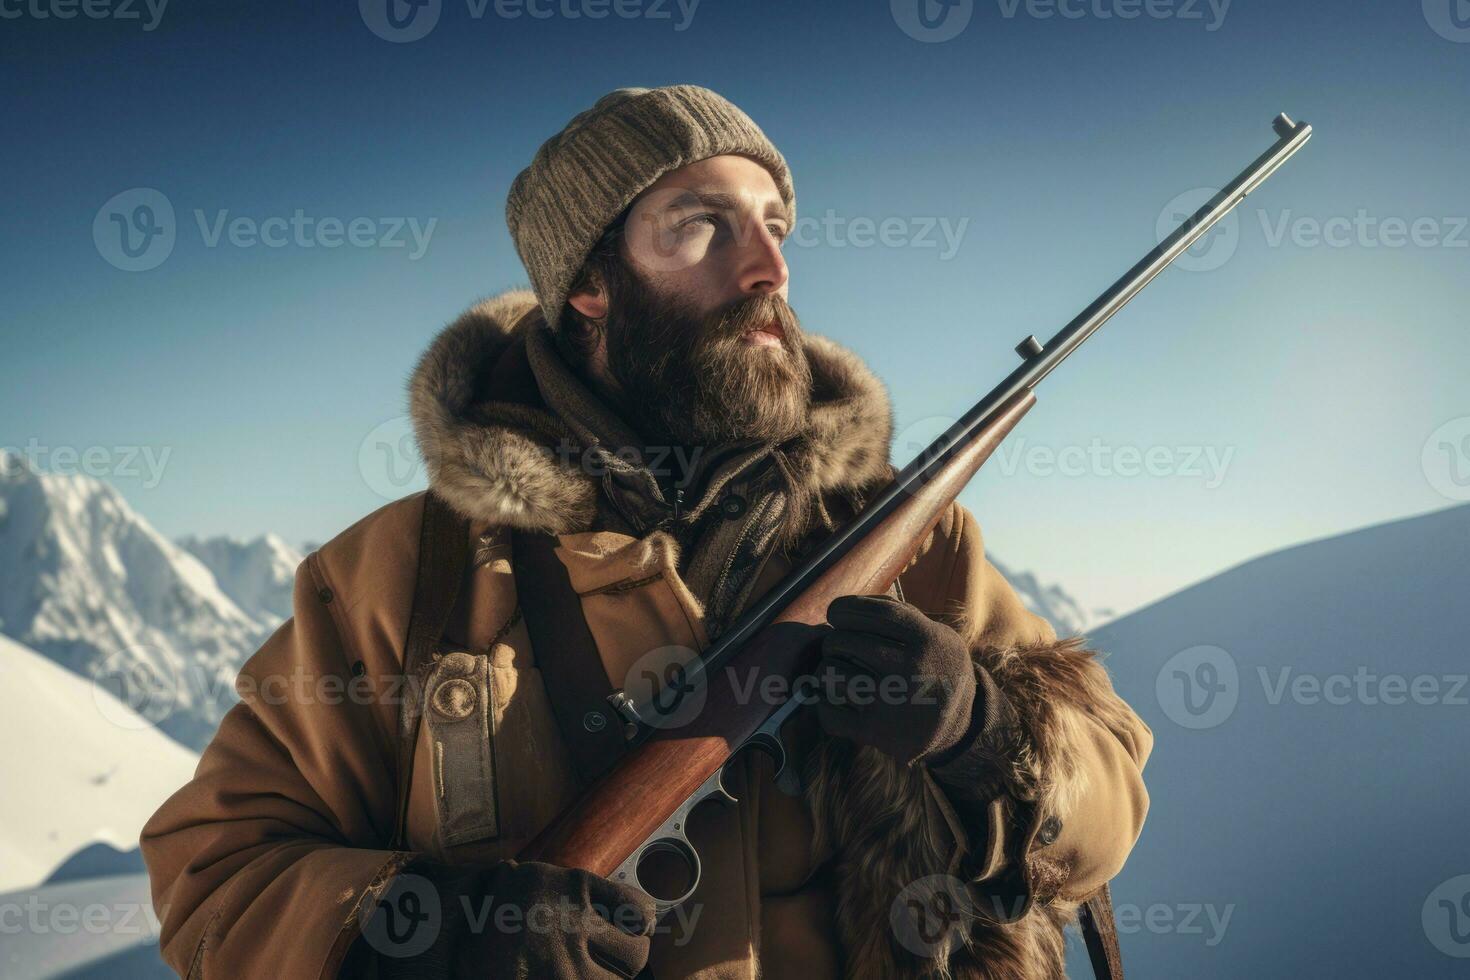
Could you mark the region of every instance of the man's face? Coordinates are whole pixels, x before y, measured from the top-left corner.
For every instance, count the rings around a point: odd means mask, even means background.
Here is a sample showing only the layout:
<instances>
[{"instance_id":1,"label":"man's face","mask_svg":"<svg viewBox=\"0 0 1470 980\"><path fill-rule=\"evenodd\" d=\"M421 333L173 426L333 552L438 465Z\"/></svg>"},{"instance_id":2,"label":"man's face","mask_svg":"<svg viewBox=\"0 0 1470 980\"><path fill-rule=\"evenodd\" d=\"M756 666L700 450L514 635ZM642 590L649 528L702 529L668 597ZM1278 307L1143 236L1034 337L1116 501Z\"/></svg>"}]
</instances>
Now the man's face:
<instances>
[{"instance_id":1,"label":"man's face","mask_svg":"<svg viewBox=\"0 0 1470 980\"><path fill-rule=\"evenodd\" d=\"M780 247L791 229L789 216L770 173L757 162L739 155L722 155L699 161L665 174L636 199L625 228L624 253L641 275L666 295L678 295L702 313L760 293L788 296L788 271Z\"/></svg>"},{"instance_id":2,"label":"man's face","mask_svg":"<svg viewBox=\"0 0 1470 980\"><path fill-rule=\"evenodd\" d=\"M593 372L604 376L628 422L649 442L709 446L750 439L779 443L799 433L809 408L811 379L798 320L786 301L788 276L780 245L791 225L770 172L746 157L728 155L710 158L666 174L640 196L629 213L621 246L624 272L608 285L604 305L581 311L605 315L605 344L593 358Z\"/></svg>"}]
</instances>

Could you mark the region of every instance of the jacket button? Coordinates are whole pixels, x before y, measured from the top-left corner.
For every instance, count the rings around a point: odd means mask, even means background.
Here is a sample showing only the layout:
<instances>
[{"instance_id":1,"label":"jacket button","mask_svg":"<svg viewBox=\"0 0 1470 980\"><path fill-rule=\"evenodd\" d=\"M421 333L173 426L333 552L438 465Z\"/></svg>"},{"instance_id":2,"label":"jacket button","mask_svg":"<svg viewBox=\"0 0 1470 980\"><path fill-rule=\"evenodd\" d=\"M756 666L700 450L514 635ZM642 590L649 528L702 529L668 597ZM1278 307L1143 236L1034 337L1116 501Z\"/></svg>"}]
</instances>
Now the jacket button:
<instances>
[{"instance_id":1,"label":"jacket button","mask_svg":"<svg viewBox=\"0 0 1470 980\"><path fill-rule=\"evenodd\" d=\"M721 512L726 519L736 519L745 512L747 503L745 498L739 494L731 493L723 497L720 503Z\"/></svg>"},{"instance_id":2,"label":"jacket button","mask_svg":"<svg viewBox=\"0 0 1470 980\"><path fill-rule=\"evenodd\" d=\"M317 594L320 601L325 604L332 602L334 597L333 591L330 588L322 587Z\"/></svg>"},{"instance_id":3,"label":"jacket button","mask_svg":"<svg viewBox=\"0 0 1470 980\"><path fill-rule=\"evenodd\" d=\"M584 729L590 733L594 733L599 732L606 727L607 720L604 714L598 711L589 711L584 715L583 722Z\"/></svg>"},{"instance_id":4,"label":"jacket button","mask_svg":"<svg viewBox=\"0 0 1470 980\"><path fill-rule=\"evenodd\" d=\"M433 693L432 704L435 711L444 718L455 721L469 717L476 709L478 698L475 686L463 678L452 678L441 683Z\"/></svg>"},{"instance_id":5,"label":"jacket button","mask_svg":"<svg viewBox=\"0 0 1470 980\"><path fill-rule=\"evenodd\" d=\"M366 672L365 663L361 660L356 660L351 667L351 672L354 677L362 677Z\"/></svg>"},{"instance_id":6,"label":"jacket button","mask_svg":"<svg viewBox=\"0 0 1470 980\"><path fill-rule=\"evenodd\" d=\"M1058 817L1050 816L1039 827L1036 839L1043 846L1052 844L1057 840L1060 834L1062 823Z\"/></svg>"}]
</instances>

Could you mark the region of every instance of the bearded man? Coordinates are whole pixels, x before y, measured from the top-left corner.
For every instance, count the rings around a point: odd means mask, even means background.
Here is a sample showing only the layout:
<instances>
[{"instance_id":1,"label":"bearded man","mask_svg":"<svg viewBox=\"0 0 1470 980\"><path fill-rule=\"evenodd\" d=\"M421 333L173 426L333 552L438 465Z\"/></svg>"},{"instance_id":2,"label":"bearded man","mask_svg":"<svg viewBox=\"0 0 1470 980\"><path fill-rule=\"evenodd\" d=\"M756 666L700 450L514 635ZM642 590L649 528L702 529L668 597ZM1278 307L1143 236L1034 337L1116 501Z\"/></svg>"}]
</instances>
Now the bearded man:
<instances>
[{"instance_id":1,"label":"bearded man","mask_svg":"<svg viewBox=\"0 0 1470 980\"><path fill-rule=\"evenodd\" d=\"M212 977L442 976L600 978L1064 977L1062 929L1124 864L1148 809L1140 774L1152 744L1150 731L1116 695L1092 653L1031 613L987 560L973 515L952 504L888 595L836 599L822 643L823 700L788 724L794 785L754 753L726 767L736 804L699 808L687 827L704 869L694 896L660 920L648 896L631 885L516 857L619 753L624 729L605 696L700 650L891 479L892 412L884 386L852 351L802 328L790 306L782 244L796 222L792 177L782 156L745 113L707 88L683 85L612 91L544 144L510 189L507 223L535 290L507 291L472 308L435 338L412 375L409 404L430 488L371 513L305 559L297 573L294 614L241 670L242 702L227 714L191 781L160 808L142 832L166 960L182 975ZM847 696L862 681L924 680L899 698Z\"/></svg>"}]
</instances>

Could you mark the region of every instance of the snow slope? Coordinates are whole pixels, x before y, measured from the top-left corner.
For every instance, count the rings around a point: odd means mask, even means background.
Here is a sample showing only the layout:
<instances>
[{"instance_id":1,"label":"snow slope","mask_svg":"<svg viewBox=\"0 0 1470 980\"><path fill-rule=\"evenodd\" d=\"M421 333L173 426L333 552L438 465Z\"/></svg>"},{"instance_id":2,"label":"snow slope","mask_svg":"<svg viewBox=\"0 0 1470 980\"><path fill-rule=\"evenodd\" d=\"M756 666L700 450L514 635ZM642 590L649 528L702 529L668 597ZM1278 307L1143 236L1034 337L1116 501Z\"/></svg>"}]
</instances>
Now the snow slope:
<instances>
[{"instance_id":1,"label":"snow slope","mask_svg":"<svg viewBox=\"0 0 1470 980\"><path fill-rule=\"evenodd\" d=\"M1470 975L1470 877L1464 815L1470 811L1470 783L1464 772L1470 725L1470 656L1470 506L1460 506L1289 548L1243 564L1094 631L1119 691L1153 729L1157 743L1144 775L1153 801L1142 838L1114 888L1114 902L1129 905L1134 922L1122 945L1131 976L1239 979L1243 977L1433 978Z\"/></svg>"},{"instance_id":2,"label":"snow slope","mask_svg":"<svg viewBox=\"0 0 1470 980\"><path fill-rule=\"evenodd\" d=\"M193 775L198 756L164 735L108 692L0 635L0 689L8 692L0 719L0 743L6 747L0 765L5 791L0 797L0 892L29 887L43 880L73 853L99 840L123 851L135 848L141 827L160 804Z\"/></svg>"},{"instance_id":3,"label":"snow slope","mask_svg":"<svg viewBox=\"0 0 1470 980\"><path fill-rule=\"evenodd\" d=\"M50 884L19 892L0 893L0 909L7 912L7 928L0 946L0 975L11 980L164 980L176 976L163 962L158 951L159 923L151 904L147 875L136 874Z\"/></svg>"}]
</instances>

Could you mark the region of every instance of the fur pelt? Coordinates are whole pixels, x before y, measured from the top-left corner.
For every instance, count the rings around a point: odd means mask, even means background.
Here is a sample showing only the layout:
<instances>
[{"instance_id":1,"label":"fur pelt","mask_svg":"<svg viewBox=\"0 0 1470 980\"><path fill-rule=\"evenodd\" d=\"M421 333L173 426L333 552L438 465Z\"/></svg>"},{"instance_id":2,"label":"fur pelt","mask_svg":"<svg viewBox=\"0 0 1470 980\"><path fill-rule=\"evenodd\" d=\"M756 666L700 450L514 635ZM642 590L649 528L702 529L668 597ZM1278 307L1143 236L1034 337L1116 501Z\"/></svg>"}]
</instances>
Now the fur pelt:
<instances>
[{"instance_id":1,"label":"fur pelt","mask_svg":"<svg viewBox=\"0 0 1470 980\"><path fill-rule=\"evenodd\" d=\"M1075 919L1078 903L1059 897L1067 879L1064 867L1026 850L1025 829L1052 815L1066 820L1084 787L1085 775L1073 765L1079 718L1084 713L1113 728L1123 728L1131 712L1114 691L1104 669L1079 637L1046 644L1008 649L972 648L972 657L991 674L1007 703L1007 720L989 744L999 779L994 790L1030 816L1013 831L1022 874L1032 900L1029 913L1008 924L983 915L968 914L968 927L954 930L923 958L903 944L889 917L903 890L932 876L953 875L948 824L934 800L935 786L922 767L904 768L876 750L833 739L823 739L808 761L808 798L818 835L814 849L836 853L839 897L838 924L851 978L929 977L971 980L1065 980L1064 928Z\"/></svg>"}]
</instances>

